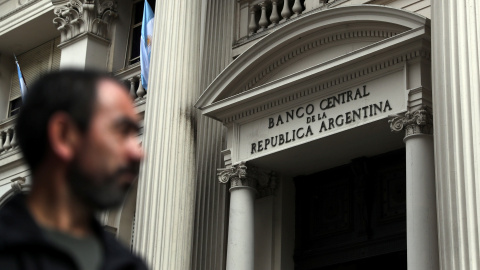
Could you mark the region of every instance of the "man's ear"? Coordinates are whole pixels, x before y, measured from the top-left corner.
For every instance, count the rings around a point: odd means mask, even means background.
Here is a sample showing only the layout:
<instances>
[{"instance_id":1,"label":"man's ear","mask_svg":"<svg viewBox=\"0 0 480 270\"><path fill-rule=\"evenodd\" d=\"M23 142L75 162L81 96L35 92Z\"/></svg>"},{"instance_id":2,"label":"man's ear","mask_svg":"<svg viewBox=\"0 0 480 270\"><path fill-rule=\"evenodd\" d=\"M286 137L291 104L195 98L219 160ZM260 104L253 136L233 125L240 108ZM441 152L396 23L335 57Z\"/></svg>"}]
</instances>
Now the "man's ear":
<instances>
[{"instance_id":1,"label":"man's ear","mask_svg":"<svg viewBox=\"0 0 480 270\"><path fill-rule=\"evenodd\" d=\"M47 133L51 148L52 152L56 155L61 159L65 161L71 161L75 156L75 152L79 147L81 136L80 132L77 126L74 122L69 115L63 112L58 112L53 114L49 121Z\"/></svg>"}]
</instances>

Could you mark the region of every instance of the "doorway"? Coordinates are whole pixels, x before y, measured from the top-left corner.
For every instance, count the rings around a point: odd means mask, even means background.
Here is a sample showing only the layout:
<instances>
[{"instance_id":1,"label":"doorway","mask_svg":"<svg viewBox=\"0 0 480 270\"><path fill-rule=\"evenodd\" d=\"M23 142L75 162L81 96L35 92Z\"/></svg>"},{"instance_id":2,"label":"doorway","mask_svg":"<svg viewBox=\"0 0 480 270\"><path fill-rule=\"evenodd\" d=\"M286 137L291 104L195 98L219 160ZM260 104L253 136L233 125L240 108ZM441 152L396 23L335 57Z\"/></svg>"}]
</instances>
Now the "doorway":
<instances>
[{"instance_id":1,"label":"doorway","mask_svg":"<svg viewBox=\"0 0 480 270\"><path fill-rule=\"evenodd\" d=\"M406 269L406 180L405 149L401 149L371 157L359 157L346 164L305 176L295 177L296 196L295 217L296 227L294 260L296 270L349 270L386 268L391 269Z\"/></svg>"}]
</instances>

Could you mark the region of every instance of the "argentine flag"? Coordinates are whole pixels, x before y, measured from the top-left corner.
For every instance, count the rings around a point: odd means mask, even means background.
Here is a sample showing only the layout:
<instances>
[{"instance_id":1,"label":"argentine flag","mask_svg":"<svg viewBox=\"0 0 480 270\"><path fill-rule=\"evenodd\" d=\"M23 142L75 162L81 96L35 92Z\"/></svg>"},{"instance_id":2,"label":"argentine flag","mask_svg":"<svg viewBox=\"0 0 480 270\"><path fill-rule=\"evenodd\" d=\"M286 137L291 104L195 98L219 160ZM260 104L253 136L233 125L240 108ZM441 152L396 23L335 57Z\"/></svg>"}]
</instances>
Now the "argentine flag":
<instances>
[{"instance_id":1,"label":"argentine flag","mask_svg":"<svg viewBox=\"0 0 480 270\"><path fill-rule=\"evenodd\" d=\"M144 89L148 89L148 84L149 70L151 50L153 30L153 24L154 14L151 7L146 0L144 2L143 18L142 20L141 37L140 52L141 74L141 82Z\"/></svg>"},{"instance_id":2,"label":"argentine flag","mask_svg":"<svg viewBox=\"0 0 480 270\"><path fill-rule=\"evenodd\" d=\"M25 100L25 96L27 92L27 87L22 73L17 59L15 55L14 54L15 60L15 61L17 68L18 75L20 88L21 92L22 100Z\"/></svg>"}]
</instances>

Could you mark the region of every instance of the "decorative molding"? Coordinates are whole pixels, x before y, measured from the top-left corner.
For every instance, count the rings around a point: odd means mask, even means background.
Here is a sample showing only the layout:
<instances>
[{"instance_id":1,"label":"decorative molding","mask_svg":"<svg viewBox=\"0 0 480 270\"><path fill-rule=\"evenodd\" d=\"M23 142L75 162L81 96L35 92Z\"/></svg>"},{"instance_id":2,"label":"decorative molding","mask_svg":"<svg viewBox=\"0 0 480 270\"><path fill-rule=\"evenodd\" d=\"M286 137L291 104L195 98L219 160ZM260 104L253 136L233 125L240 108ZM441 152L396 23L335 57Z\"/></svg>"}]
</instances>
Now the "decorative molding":
<instances>
[{"instance_id":1,"label":"decorative molding","mask_svg":"<svg viewBox=\"0 0 480 270\"><path fill-rule=\"evenodd\" d=\"M410 136L419 134L432 135L433 133L433 116L429 109L425 105L422 108L416 111L412 112L407 112L404 116L398 115L391 116L389 121L391 130L394 132L399 132L405 129L405 139Z\"/></svg>"},{"instance_id":2,"label":"decorative molding","mask_svg":"<svg viewBox=\"0 0 480 270\"><path fill-rule=\"evenodd\" d=\"M248 187L256 189L256 183L254 179L250 177L247 177L247 167L245 162L241 162L241 163L234 165L229 168L217 169L218 173L217 172L219 182L225 184L231 181L231 188L240 187Z\"/></svg>"},{"instance_id":3,"label":"decorative molding","mask_svg":"<svg viewBox=\"0 0 480 270\"><path fill-rule=\"evenodd\" d=\"M41 1L42 0L33 0L23 4L2 16L0 17L0 21L1 21L15 14L16 14L22 10L27 8L32 5ZM3 2L0 2L0 4L3 4L5 2L10 1L8 0L7 0Z\"/></svg>"},{"instance_id":4,"label":"decorative molding","mask_svg":"<svg viewBox=\"0 0 480 270\"><path fill-rule=\"evenodd\" d=\"M232 156L231 149L228 149L221 151L221 155L224 162L225 169L226 168L231 168L232 164Z\"/></svg>"},{"instance_id":5,"label":"decorative molding","mask_svg":"<svg viewBox=\"0 0 480 270\"><path fill-rule=\"evenodd\" d=\"M229 182L231 185L230 190L235 188L242 187L254 188L257 192L257 198L273 195L278 183L277 177L275 172L271 171L263 170L254 166L249 165L247 169L246 162L241 162L241 163L234 165L229 168L217 169L218 173L218 178L219 182L225 184Z\"/></svg>"},{"instance_id":6,"label":"decorative molding","mask_svg":"<svg viewBox=\"0 0 480 270\"><path fill-rule=\"evenodd\" d=\"M430 60L431 54L429 50L416 50L404 54L393 57L384 61L380 62L332 79L321 84L298 91L293 92L290 94L264 104L263 103L253 108L242 111L233 115L229 116L222 120L224 124L227 124L252 115L295 100L314 93L319 92L343 83L369 75L373 73L411 60L420 57Z\"/></svg>"},{"instance_id":7,"label":"decorative molding","mask_svg":"<svg viewBox=\"0 0 480 270\"><path fill-rule=\"evenodd\" d=\"M54 12L57 17L53 19L53 22L61 33L61 41L62 43L83 33L90 33L105 39L108 39L109 33L109 28L112 22L118 15L116 11L117 3L115 0L71 0L66 4L55 8Z\"/></svg>"},{"instance_id":8,"label":"decorative molding","mask_svg":"<svg viewBox=\"0 0 480 270\"><path fill-rule=\"evenodd\" d=\"M315 48L327 45L327 44L344 40L360 38L384 38L382 39L393 37L399 33L395 31L379 30L369 30L359 29L354 31L347 31L343 33L337 33L327 36L321 38L302 45L287 53L279 57L271 64L259 73L256 77L252 79L248 82L240 89L235 92L238 94L247 91L255 87L259 82L265 78L275 70L287 63L294 58L298 56L308 52Z\"/></svg>"}]
</instances>

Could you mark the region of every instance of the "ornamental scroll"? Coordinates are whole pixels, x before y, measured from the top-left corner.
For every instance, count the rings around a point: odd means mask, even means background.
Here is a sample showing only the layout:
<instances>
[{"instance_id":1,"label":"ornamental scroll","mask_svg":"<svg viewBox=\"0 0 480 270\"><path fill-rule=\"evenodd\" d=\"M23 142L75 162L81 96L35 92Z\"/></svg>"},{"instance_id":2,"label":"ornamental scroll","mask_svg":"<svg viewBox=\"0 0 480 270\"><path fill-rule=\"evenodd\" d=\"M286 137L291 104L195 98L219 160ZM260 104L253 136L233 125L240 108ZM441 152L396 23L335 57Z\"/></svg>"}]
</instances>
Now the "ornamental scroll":
<instances>
[{"instance_id":1,"label":"ornamental scroll","mask_svg":"<svg viewBox=\"0 0 480 270\"><path fill-rule=\"evenodd\" d=\"M414 112L407 112L404 116L398 115L391 116L389 121L391 130L394 132L399 132L405 129L405 139L409 136L420 134L431 135L433 134L433 116L429 109L425 106L420 109Z\"/></svg>"},{"instance_id":2,"label":"ornamental scroll","mask_svg":"<svg viewBox=\"0 0 480 270\"><path fill-rule=\"evenodd\" d=\"M272 171L263 170L256 167L249 165L247 169L246 162L241 162L241 163L234 165L229 168L217 169L218 173L217 173L219 182L225 184L230 181L231 186L230 189L242 187L247 187L255 189L257 192L257 198L273 195L274 191L277 186L277 179L276 174Z\"/></svg>"},{"instance_id":3,"label":"ornamental scroll","mask_svg":"<svg viewBox=\"0 0 480 270\"><path fill-rule=\"evenodd\" d=\"M57 16L53 20L53 22L61 33L61 42L67 41L83 33L90 33L102 38L107 39L109 38L109 29L113 21L118 15L116 8L118 3L114 0L69 0L67 4L55 8L53 13Z\"/></svg>"}]
</instances>

